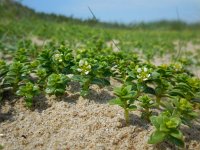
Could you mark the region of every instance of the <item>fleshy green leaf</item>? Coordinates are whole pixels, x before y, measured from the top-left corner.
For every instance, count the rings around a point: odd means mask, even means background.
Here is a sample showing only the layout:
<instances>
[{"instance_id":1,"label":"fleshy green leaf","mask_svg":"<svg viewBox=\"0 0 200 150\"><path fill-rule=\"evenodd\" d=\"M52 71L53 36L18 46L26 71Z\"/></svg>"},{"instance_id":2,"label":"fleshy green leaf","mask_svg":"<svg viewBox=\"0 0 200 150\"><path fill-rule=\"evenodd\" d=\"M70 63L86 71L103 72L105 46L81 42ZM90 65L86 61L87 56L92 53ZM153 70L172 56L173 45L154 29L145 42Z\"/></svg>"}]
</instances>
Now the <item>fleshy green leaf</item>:
<instances>
[{"instance_id":1,"label":"fleshy green leaf","mask_svg":"<svg viewBox=\"0 0 200 150\"><path fill-rule=\"evenodd\" d=\"M122 107L124 107L124 103L118 98L114 99L113 99L109 101L109 104L114 105L118 105Z\"/></svg>"},{"instance_id":2,"label":"fleshy green leaf","mask_svg":"<svg viewBox=\"0 0 200 150\"><path fill-rule=\"evenodd\" d=\"M161 142L165 140L166 134L163 132L157 130L153 133L152 133L148 141L149 144L156 144Z\"/></svg>"},{"instance_id":3,"label":"fleshy green leaf","mask_svg":"<svg viewBox=\"0 0 200 150\"><path fill-rule=\"evenodd\" d=\"M168 138L170 142L171 142L176 145L183 148L184 146L184 141L181 139L175 138L177 137L169 136L169 138Z\"/></svg>"},{"instance_id":4,"label":"fleshy green leaf","mask_svg":"<svg viewBox=\"0 0 200 150\"><path fill-rule=\"evenodd\" d=\"M129 106L128 109L132 111L137 109L137 106L133 105Z\"/></svg>"},{"instance_id":5,"label":"fleshy green leaf","mask_svg":"<svg viewBox=\"0 0 200 150\"><path fill-rule=\"evenodd\" d=\"M174 130L170 135L178 139L183 140L183 135L181 131L179 130Z\"/></svg>"},{"instance_id":6,"label":"fleshy green leaf","mask_svg":"<svg viewBox=\"0 0 200 150\"><path fill-rule=\"evenodd\" d=\"M157 116L154 116L150 117L150 120L153 125L158 129L159 129L160 125L158 121L157 123Z\"/></svg>"}]
</instances>

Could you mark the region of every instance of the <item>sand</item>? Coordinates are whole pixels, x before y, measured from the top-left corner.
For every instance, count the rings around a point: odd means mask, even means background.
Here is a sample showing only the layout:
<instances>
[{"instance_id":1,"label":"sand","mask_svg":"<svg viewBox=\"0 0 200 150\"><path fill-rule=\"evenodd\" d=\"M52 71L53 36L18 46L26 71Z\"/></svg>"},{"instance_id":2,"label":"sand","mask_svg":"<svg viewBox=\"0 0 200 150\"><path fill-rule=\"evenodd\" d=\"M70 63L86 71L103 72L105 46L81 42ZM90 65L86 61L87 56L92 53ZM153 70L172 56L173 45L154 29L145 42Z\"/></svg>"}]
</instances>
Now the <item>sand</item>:
<instances>
[{"instance_id":1,"label":"sand","mask_svg":"<svg viewBox=\"0 0 200 150\"><path fill-rule=\"evenodd\" d=\"M66 95L59 102L53 95L52 97L41 95L36 98L37 102L34 110L27 109L24 105L23 99L15 98L12 97L4 103L0 109L0 143L4 148L6 150L34 150L32 149L41 150L147 150L160 149L165 150L176 149L171 144L165 143L155 146L147 144L148 137L154 130L152 126L147 122L141 119L140 118L140 111L135 111L131 113L131 125L126 127L123 115L123 111L120 107L111 105L108 104L108 100L114 98L110 88L99 89L98 86L93 86L89 95L85 98L81 97L78 93ZM194 124L194 126L190 128L186 127L182 127L184 132L187 136L186 141L187 149L200 150L200 124Z\"/></svg>"},{"instance_id":2,"label":"sand","mask_svg":"<svg viewBox=\"0 0 200 150\"><path fill-rule=\"evenodd\" d=\"M109 105L108 101L114 97L111 87L101 89L97 86L92 86L89 95L83 99L76 91L79 91L79 87L73 84L67 95L63 96L61 100L59 100L53 96L49 97L42 94L35 99L35 109L31 110L26 108L24 103L23 98L13 97L9 96L1 106L0 104L0 143L4 148L4 150L175 150L176 148L172 145L166 142L154 146L147 143L149 135L155 130L147 121L140 119L140 111L133 111L130 116L131 120L131 125L126 126L123 114L123 110L117 106ZM195 122L192 127L181 126L182 130L185 136L186 146L186 150L200 150L200 123ZM167 55L166 57L155 61L156 65L169 61L170 56ZM111 80L112 86L121 86L118 82Z\"/></svg>"}]
</instances>

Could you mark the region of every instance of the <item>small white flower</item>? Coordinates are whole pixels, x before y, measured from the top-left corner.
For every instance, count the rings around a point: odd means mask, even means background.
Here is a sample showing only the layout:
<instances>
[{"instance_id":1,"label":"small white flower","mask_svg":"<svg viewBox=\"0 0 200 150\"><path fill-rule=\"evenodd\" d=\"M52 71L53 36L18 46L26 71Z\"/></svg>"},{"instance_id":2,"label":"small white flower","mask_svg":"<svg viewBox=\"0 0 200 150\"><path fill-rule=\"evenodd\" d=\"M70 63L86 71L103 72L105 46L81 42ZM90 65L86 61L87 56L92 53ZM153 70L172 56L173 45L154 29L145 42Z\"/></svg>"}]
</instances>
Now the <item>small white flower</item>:
<instances>
[{"instance_id":1,"label":"small white flower","mask_svg":"<svg viewBox=\"0 0 200 150\"><path fill-rule=\"evenodd\" d=\"M75 75L71 74L66 75L67 77L71 78Z\"/></svg>"},{"instance_id":2,"label":"small white flower","mask_svg":"<svg viewBox=\"0 0 200 150\"><path fill-rule=\"evenodd\" d=\"M55 54L54 56L55 58L59 58L60 56L60 54Z\"/></svg>"},{"instance_id":3,"label":"small white flower","mask_svg":"<svg viewBox=\"0 0 200 150\"><path fill-rule=\"evenodd\" d=\"M116 74L120 74L120 71L119 70L115 70L114 73Z\"/></svg>"},{"instance_id":4,"label":"small white flower","mask_svg":"<svg viewBox=\"0 0 200 150\"><path fill-rule=\"evenodd\" d=\"M118 66L119 65L116 65L112 67L111 70L112 71L116 70Z\"/></svg>"},{"instance_id":5,"label":"small white flower","mask_svg":"<svg viewBox=\"0 0 200 150\"><path fill-rule=\"evenodd\" d=\"M82 69L80 68L77 69L78 72L82 72Z\"/></svg>"},{"instance_id":6,"label":"small white flower","mask_svg":"<svg viewBox=\"0 0 200 150\"><path fill-rule=\"evenodd\" d=\"M86 71L85 74L87 75L89 72L90 71Z\"/></svg>"},{"instance_id":7,"label":"small white flower","mask_svg":"<svg viewBox=\"0 0 200 150\"><path fill-rule=\"evenodd\" d=\"M54 56L53 56L56 61L60 62L64 61L62 59L63 54L57 53L58 54L54 54Z\"/></svg>"},{"instance_id":8,"label":"small white flower","mask_svg":"<svg viewBox=\"0 0 200 150\"><path fill-rule=\"evenodd\" d=\"M145 66L143 70L145 71L143 72L145 72L149 71L148 70Z\"/></svg>"},{"instance_id":9,"label":"small white flower","mask_svg":"<svg viewBox=\"0 0 200 150\"><path fill-rule=\"evenodd\" d=\"M174 67L176 71L180 71L182 69L182 65L178 63L174 64L173 68Z\"/></svg>"},{"instance_id":10,"label":"small white flower","mask_svg":"<svg viewBox=\"0 0 200 150\"><path fill-rule=\"evenodd\" d=\"M91 69L91 65L88 65L87 68L90 69Z\"/></svg>"},{"instance_id":11,"label":"small white flower","mask_svg":"<svg viewBox=\"0 0 200 150\"><path fill-rule=\"evenodd\" d=\"M137 71L138 73L136 77L141 81L145 81L148 80L151 75L149 72L148 68L144 67L142 68L138 68Z\"/></svg>"},{"instance_id":12,"label":"small white flower","mask_svg":"<svg viewBox=\"0 0 200 150\"><path fill-rule=\"evenodd\" d=\"M84 64L84 60L80 60L79 62L79 66L83 66Z\"/></svg>"},{"instance_id":13,"label":"small white flower","mask_svg":"<svg viewBox=\"0 0 200 150\"><path fill-rule=\"evenodd\" d=\"M149 78L144 78L143 81L145 81Z\"/></svg>"},{"instance_id":14,"label":"small white flower","mask_svg":"<svg viewBox=\"0 0 200 150\"><path fill-rule=\"evenodd\" d=\"M140 68L138 68L137 71L139 73L143 70Z\"/></svg>"},{"instance_id":15,"label":"small white flower","mask_svg":"<svg viewBox=\"0 0 200 150\"><path fill-rule=\"evenodd\" d=\"M79 63L79 68L77 69L80 73L81 71L81 74L85 74L85 75L89 74L89 73L91 70L91 65L89 65L89 63L85 60L80 60Z\"/></svg>"}]
</instances>

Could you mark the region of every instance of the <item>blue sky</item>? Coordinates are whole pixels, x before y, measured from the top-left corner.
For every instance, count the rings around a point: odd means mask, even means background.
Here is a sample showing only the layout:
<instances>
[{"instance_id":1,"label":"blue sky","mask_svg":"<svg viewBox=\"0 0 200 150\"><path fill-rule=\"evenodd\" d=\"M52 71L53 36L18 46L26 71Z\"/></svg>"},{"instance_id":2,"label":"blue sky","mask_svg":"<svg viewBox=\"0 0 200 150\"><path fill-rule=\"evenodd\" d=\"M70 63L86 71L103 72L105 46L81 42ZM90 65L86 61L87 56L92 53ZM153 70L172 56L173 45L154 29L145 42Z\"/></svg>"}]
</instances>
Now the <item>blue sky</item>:
<instances>
[{"instance_id":1,"label":"blue sky","mask_svg":"<svg viewBox=\"0 0 200 150\"><path fill-rule=\"evenodd\" d=\"M146 22L151 21L155 21L163 19L170 20L177 20L177 15L176 10L178 10L181 21L182 20L190 23L200 21L200 0L21 0L23 4L39 12L53 13L58 14L69 16L73 15L73 17L87 19L92 17L92 16L88 9L88 5L91 8L97 18L102 21L111 22L133 23L137 23L142 21Z\"/></svg>"}]
</instances>

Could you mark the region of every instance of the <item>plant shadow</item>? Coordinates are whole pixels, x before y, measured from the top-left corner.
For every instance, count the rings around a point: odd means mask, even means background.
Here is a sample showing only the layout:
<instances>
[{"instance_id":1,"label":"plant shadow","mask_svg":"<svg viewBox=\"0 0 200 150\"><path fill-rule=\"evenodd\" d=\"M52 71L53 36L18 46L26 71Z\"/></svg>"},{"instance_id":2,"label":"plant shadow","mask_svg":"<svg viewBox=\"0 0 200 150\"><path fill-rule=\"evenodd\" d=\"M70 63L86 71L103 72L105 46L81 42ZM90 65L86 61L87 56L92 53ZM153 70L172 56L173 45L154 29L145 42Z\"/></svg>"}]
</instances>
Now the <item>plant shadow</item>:
<instances>
[{"instance_id":1,"label":"plant shadow","mask_svg":"<svg viewBox=\"0 0 200 150\"><path fill-rule=\"evenodd\" d=\"M1 123L8 120L11 121L13 121L13 117L14 113L13 115L14 109L12 106L6 113L1 113L1 109L0 112L0 123Z\"/></svg>"},{"instance_id":2,"label":"plant shadow","mask_svg":"<svg viewBox=\"0 0 200 150\"><path fill-rule=\"evenodd\" d=\"M91 89L90 90L88 94L85 98L89 100L89 101L93 101L97 103L104 104L108 103L108 101L114 98L116 98L107 91L103 89L100 89L100 92L95 91L97 90Z\"/></svg>"},{"instance_id":3,"label":"plant shadow","mask_svg":"<svg viewBox=\"0 0 200 150\"><path fill-rule=\"evenodd\" d=\"M33 111L37 109L37 110L40 114L43 110L45 110L51 106L48 102L48 100L45 95L45 93L44 95L43 93L39 95L34 98L33 103L33 107L30 109L33 110Z\"/></svg>"},{"instance_id":4,"label":"plant shadow","mask_svg":"<svg viewBox=\"0 0 200 150\"><path fill-rule=\"evenodd\" d=\"M108 101L114 98L114 96L110 94L108 90L105 90L105 88L101 88L97 85L94 85L90 86L88 94L85 96L83 96L83 98L88 99L90 101L91 101L102 104L108 103ZM71 82L69 83L69 87L68 91L71 93L76 93L71 95L64 98L63 97L64 101L70 102L73 102L79 98L80 94L79 94L81 90L81 87L79 83L77 82ZM110 88L108 87L107 87L108 89Z\"/></svg>"},{"instance_id":5,"label":"plant shadow","mask_svg":"<svg viewBox=\"0 0 200 150\"><path fill-rule=\"evenodd\" d=\"M130 115L130 125L137 126L146 130L148 130L148 129L150 125L150 124L147 120L141 119L142 118L137 115L132 113Z\"/></svg>"},{"instance_id":6,"label":"plant shadow","mask_svg":"<svg viewBox=\"0 0 200 150\"><path fill-rule=\"evenodd\" d=\"M80 84L77 82L70 82L69 85L69 89L68 89L71 93L75 93L80 92L81 88Z\"/></svg>"},{"instance_id":7,"label":"plant shadow","mask_svg":"<svg viewBox=\"0 0 200 150\"><path fill-rule=\"evenodd\" d=\"M1 123L8 120L11 121L13 121L13 117L15 112L14 105L14 104L16 100L16 96L14 96L11 92L7 91L9 92L5 92L3 95L3 99L0 104L0 123ZM2 111L2 107L6 105L7 102L9 104L7 104L9 107L5 109L9 109L5 112Z\"/></svg>"},{"instance_id":8,"label":"plant shadow","mask_svg":"<svg viewBox=\"0 0 200 150\"><path fill-rule=\"evenodd\" d=\"M200 142L200 135L199 137L200 133L200 123L194 122L191 127L185 126L181 129L181 130L185 136L185 138L186 136L185 141L189 142L190 141L195 141Z\"/></svg>"},{"instance_id":9,"label":"plant shadow","mask_svg":"<svg viewBox=\"0 0 200 150\"><path fill-rule=\"evenodd\" d=\"M157 144L156 143L153 147L154 150L181 150L174 145L168 142L164 141L164 142Z\"/></svg>"},{"instance_id":10,"label":"plant shadow","mask_svg":"<svg viewBox=\"0 0 200 150\"><path fill-rule=\"evenodd\" d=\"M75 94L71 94L64 96L61 97L61 100L65 102L71 103L72 104L76 104L76 103L80 96L80 94L76 93Z\"/></svg>"}]
</instances>

